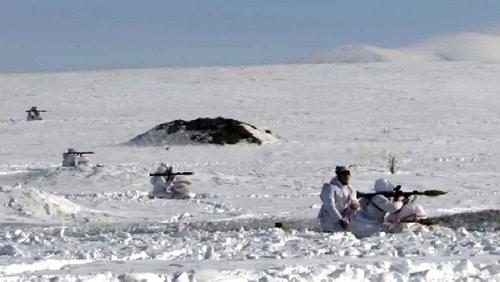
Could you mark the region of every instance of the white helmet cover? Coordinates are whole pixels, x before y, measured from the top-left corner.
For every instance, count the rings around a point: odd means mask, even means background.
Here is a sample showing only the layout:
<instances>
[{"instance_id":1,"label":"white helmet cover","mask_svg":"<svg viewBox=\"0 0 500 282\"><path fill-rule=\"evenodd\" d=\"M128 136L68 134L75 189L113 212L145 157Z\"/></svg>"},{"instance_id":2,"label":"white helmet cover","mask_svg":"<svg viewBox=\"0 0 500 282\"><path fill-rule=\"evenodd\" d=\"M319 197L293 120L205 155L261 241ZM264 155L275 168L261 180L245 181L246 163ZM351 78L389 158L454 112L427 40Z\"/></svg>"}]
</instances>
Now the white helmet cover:
<instances>
[{"instance_id":1,"label":"white helmet cover","mask_svg":"<svg viewBox=\"0 0 500 282\"><path fill-rule=\"evenodd\" d=\"M374 188L376 192L392 192L395 187L395 185L394 185L386 179L379 179L375 181Z\"/></svg>"}]
</instances>

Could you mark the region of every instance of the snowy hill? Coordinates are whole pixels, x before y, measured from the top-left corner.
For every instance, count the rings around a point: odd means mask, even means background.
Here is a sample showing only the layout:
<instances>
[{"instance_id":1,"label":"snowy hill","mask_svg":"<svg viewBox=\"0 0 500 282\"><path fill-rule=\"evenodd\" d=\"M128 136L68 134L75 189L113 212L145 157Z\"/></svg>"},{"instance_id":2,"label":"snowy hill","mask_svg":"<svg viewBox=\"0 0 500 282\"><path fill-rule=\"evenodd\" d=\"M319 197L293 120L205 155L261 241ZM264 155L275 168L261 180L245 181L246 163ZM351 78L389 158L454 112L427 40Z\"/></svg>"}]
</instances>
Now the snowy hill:
<instances>
[{"instance_id":1,"label":"snowy hill","mask_svg":"<svg viewBox=\"0 0 500 282\"><path fill-rule=\"evenodd\" d=\"M306 63L358 63L381 62L427 62L450 61L462 61L485 62L491 63L500 62L500 36L476 33L464 33L453 35L433 38L413 45L393 49L389 48L383 48L367 45L348 45L305 60Z\"/></svg>"}]
</instances>

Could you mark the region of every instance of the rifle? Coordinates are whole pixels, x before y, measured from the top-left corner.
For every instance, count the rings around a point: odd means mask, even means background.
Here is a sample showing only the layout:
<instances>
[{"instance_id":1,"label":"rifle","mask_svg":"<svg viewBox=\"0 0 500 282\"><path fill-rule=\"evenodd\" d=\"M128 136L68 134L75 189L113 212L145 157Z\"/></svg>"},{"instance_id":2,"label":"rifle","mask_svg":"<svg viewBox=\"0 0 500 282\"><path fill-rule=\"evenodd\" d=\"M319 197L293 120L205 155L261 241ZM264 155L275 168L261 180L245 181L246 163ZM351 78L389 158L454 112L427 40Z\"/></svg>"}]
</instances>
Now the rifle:
<instances>
[{"instance_id":1,"label":"rifle","mask_svg":"<svg viewBox=\"0 0 500 282\"><path fill-rule=\"evenodd\" d=\"M442 191L438 190L433 190L417 191L405 192L401 191L401 185L397 185L391 192L381 192L369 193L357 192L357 198L369 198L378 195L382 195L386 197L396 197L394 198L401 197L408 198L413 195L420 195L432 197L439 196L446 194L447 192Z\"/></svg>"},{"instance_id":2,"label":"rifle","mask_svg":"<svg viewBox=\"0 0 500 282\"><path fill-rule=\"evenodd\" d=\"M68 154L80 155L89 154L95 154L94 152L90 151L85 151L81 152L65 152Z\"/></svg>"},{"instance_id":3,"label":"rifle","mask_svg":"<svg viewBox=\"0 0 500 282\"><path fill-rule=\"evenodd\" d=\"M184 175L192 175L195 173L191 172L167 172L163 173L150 173L149 176L167 176Z\"/></svg>"},{"instance_id":4,"label":"rifle","mask_svg":"<svg viewBox=\"0 0 500 282\"><path fill-rule=\"evenodd\" d=\"M36 110L32 109L34 110L26 110L25 112L29 113L30 112L49 112L46 110Z\"/></svg>"}]
</instances>

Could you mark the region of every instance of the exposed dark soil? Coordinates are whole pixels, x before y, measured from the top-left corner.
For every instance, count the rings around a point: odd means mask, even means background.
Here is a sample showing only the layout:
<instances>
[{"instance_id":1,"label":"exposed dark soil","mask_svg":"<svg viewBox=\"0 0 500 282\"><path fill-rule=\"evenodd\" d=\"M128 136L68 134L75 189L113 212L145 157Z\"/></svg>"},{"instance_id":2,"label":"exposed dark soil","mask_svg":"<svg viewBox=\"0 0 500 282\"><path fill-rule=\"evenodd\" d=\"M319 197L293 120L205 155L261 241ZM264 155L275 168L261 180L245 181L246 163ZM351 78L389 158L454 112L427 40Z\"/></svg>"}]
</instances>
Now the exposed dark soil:
<instances>
[{"instance_id":1,"label":"exposed dark soil","mask_svg":"<svg viewBox=\"0 0 500 282\"><path fill-rule=\"evenodd\" d=\"M235 144L243 142L261 145L262 141L246 129L245 126L257 129L255 126L233 119L219 117L215 118L200 118L188 121L179 119L158 125L152 129L130 140L128 144L144 146L156 146L168 144L176 133L182 133L183 138L187 139L188 143L227 145ZM268 129L264 134L271 134Z\"/></svg>"},{"instance_id":2,"label":"exposed dark soil","mask_svg":"<svg viewBox=\"0 0 500 282\"><path fill-rule=\"evenodd\" d=\"M227 144L235 144L241 141L245 141L251 143L261 144L261 140L255 137L242 126L243 122L237 120L220 117L215 118L199 118L191 121L177 120L158 125L155 129L158 130L166 130L168 134L172 134L180 130L194 131L198 131L201 133L192 135L191 140L196 142L222 145ZM245 123L247 125L255 127Z\"/></svg>"}]
</instances>

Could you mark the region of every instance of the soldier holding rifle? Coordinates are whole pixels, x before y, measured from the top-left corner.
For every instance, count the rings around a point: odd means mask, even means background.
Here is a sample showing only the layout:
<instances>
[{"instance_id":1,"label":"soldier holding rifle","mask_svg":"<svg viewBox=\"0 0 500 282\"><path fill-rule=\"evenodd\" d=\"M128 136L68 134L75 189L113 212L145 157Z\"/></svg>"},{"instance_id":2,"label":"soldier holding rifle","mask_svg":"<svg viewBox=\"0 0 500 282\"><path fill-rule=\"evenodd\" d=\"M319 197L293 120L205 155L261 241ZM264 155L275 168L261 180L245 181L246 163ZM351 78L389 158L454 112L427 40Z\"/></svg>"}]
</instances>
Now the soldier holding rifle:
<instances>
[{"instance_id":1,"label":"soldier holding rifle","mask_svg":"<svg viewBox=\"0 0 500 282\"><path fill-rule=\"evenodd\" d=\"M67 152L63 153L63 161L62 166L65 167L76 167L80 165L88 165L89 161L87 157L84 155L89 154L94 154L94 152L79 152L77 151L73 148L68 148Z\"/></svg>"},{"instance_id":2,"label":"soldier holding rifle","mask_svg":"<svg viewBox=\"0 0 500 282\"><path fill-rule=\"evenodd\" d=\"M173 172L173 167L166 164L161 163L156 172L150 174L151 178L150 182L153 186L153 190L149 197L154 198L179 199L190 199L190 191L189 187L191 183L184 175L192 175L192 172Z\"/></svg>"},{"instance_id":3,"label":"soldier holding rifle","mask_svg":"<svg viewBox=\"0 0 500 282\"><path fill-rule=\"evenodd\" d=\"M357 196L360 200L361 209L354 217L351 223L350 230L355 236L360 237L370 236L378 232L388 230L392 226L398 225L399 223L416 222L427 217L425 212L421 206L414 203L416 195L435 196L439 196L445 194L445 192L434 190L405 192L401 191L401 186L396 186L385 179L378 179L374 184L375 193L365 193L357 192ZM409 199L413 196L413 200Z\"/></svg>"},{"instance_id":4,"label":"soldier holding rifle","mask_svg":"<svg viewBox=\"0 0 500 282\"><path fill-rule=\"evenodd\" d=\"M46 112L46 110L38 110L36 106L32 106L31 109L27 110L26 109L27 115L27 121L40 120L42 120L40 113L42 112Z\"/></svg>"}]
</instances>

